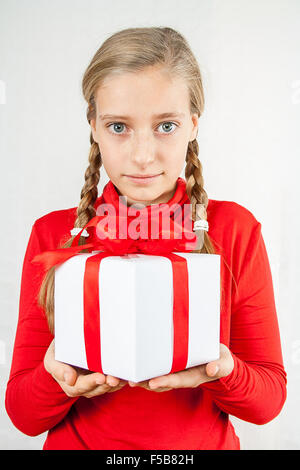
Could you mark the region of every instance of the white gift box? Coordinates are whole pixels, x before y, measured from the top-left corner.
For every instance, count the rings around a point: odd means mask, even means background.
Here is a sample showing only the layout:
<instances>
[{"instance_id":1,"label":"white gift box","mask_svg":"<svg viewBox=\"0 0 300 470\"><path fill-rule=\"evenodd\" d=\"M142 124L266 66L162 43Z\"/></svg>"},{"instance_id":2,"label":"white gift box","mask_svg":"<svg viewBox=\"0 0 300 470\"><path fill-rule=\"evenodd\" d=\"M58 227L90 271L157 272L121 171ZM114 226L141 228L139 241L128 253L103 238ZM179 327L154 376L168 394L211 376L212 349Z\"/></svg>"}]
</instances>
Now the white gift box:
<instances>
[{"instance_id":1,"label":"white gift box","mask_svg":"<svg viewBox=\"0 0 300 470\"><path fill-rule=\"evenodd\" d=\"M99 271L99 292L101 347L101 360L103 373L134 382L138 382L170 373L173 359L173 277L171 260L163 256L156 256L145 254L130 254L119 256L110 256L102 259ZM220 255L183 252L173 252L187 260L189 301L188 349L187 368L213 361L219 358L220 329ZM80 253L55 268L55 359L68 364L88 369L84 335L84 294L83 290L86 259L98 252Z\"/></svg>"}]
</instances>

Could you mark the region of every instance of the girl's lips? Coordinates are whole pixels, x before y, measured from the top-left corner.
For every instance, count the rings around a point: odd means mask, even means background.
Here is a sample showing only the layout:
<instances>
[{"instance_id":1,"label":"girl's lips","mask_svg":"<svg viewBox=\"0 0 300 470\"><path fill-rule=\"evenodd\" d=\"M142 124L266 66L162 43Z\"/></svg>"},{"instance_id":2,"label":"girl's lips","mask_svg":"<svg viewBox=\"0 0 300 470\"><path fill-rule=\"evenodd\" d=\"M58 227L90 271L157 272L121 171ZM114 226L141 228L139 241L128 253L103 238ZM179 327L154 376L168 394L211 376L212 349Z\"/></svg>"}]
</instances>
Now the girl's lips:
<instances>
[{"instance_id":1,"label":"girl's lips","mask_svg":"<svg viewBox=\"0 0 300 470\"><path fill-rule=\"evenodd\" d=\"M162 175L160 174L157 175L149 177L135 177L127 175L125 176L128 178L133 182L137 184L143 185L145 184L149 184L158 178L158 177Z\"/></svg>"}]
</instances>

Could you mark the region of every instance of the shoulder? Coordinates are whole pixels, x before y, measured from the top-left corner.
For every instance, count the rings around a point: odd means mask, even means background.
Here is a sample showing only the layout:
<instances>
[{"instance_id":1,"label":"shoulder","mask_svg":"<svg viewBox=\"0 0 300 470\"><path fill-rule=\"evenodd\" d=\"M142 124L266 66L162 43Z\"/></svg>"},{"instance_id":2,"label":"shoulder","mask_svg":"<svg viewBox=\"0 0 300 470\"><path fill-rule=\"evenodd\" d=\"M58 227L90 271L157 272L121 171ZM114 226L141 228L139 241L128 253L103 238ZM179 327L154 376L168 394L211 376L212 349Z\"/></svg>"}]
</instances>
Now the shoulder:
<instances>
[{"instance_id":1,"label":"shoulder","mask_svg":"<svg viewBox=\"0 0 300 470\"><path fill-rule=\"evenodd\" d=\"M233 201L221 200L209 199L209 203L207 209L208 218L211 217L212 221L216 220L225 224L232 224L232 223L244 225L244 224L251 225L256 225L259 223L255 216L249 209L242 205L238 203Z\"/></svg>"},{"instance_id":2,"label":"shoulder","mask_svg":"<svg viewBox=\"0 0 300 470\"><path fill-rule=\"evenodd\" d=\"M34 231L39 240L40 246L44 249L49 249L56 248L60 245L62 245L69 240L71 236L70 232L74 226L77 216L77 206L71 208L55 210L43 215L34 221L33 228ZM96 210L102 199L99 195L94 204L95 211Z\"/></svg>"},{"instance_id":3,"label":"shoulder","mask_svg":"<svg viewBox=\"0 0 300 470\"><path fill-rule=\"evenodd\" d=\"M65 243L70 237L70 230L74 227L74 223L76 218L77 207L72 207L72 208L56 210L50 212L43 215L34 221L33 228L39 240L40 245L44 249L48 249L55 248L61 243Z\"/></svg>"},{"instance_id":4,"label":"shoulder","mask_svg":"<svg viewBox=\"0 0 300 470\"><path fill-rule=\"evenodd\" d=\"M60 226L64 226L68 224L73 221L74 217L76 217L76 213L77 207L72 208L55 210L45 214L35 220L34 224L40 229L47 228L54 225L59 229Z\"/></svg>"},{"instance_id":5,"label":"shoulder","mask_svg":"<svg viewBox=\"0 0 300 470\"><path fill-rule=\"evenodd\" d=\"M209 229L208 234L212 240L217 253L221 254L225 260L225 265L229 266L236 282L240 279L241 273L244 268L255 255L258 249L263 246L260 243L262 238L261 229L261 224L252 212L246 207L233 201L209 200L207 211L207 218L209 225Z\"/></svg>"},{"instance_id":6,"label":"shoulder","mask_svg":"<svg viewBox=\"0 0 300 470\"><path fill-rule=\"evenodd\" d=\"M212 227L217 224L224 226L231 227L239 227L252 230L255 227L260 223L252 212L246 207L236 202L232 201L224 201L213 199L209 199L207 210L207 219L212 223Z\"/></svg>"},{"instance_id":7,"label":"shoulder","mask_svg":"<svg viewBox=\"0 0 300 470\"><path fill-rule=\"evenodd\" d=\"M235 256L240 251L247 248L250 244L255 243L260 236L261 228L261 224L257 219L253 212L246 207L234 201L229 201L209 199L209 203L207 209L207 218L209 225L209 230L208 234L221 246L227 251L228 249Z\"/></svg>"}]
</instances>

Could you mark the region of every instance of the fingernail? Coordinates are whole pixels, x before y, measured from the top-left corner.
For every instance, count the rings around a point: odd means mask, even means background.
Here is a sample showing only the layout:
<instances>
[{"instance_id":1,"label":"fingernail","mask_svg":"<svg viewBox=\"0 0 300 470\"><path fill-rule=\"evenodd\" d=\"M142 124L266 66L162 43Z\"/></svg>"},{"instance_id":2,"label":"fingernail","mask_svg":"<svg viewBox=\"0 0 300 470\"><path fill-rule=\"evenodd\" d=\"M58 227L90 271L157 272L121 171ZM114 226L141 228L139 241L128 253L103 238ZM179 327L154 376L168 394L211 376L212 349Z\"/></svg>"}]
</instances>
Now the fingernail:
<instances>
[{"instance_id":1,"label":"fingernail","mask_svg":"<svg viewBox=\"0 0 300 470\"><path fill-rule=\"evenodd\" d=\"M216 375L218 373L219 369L219 368L220 367L216 366L214 375Z\"/></svg>"}]
</instances>

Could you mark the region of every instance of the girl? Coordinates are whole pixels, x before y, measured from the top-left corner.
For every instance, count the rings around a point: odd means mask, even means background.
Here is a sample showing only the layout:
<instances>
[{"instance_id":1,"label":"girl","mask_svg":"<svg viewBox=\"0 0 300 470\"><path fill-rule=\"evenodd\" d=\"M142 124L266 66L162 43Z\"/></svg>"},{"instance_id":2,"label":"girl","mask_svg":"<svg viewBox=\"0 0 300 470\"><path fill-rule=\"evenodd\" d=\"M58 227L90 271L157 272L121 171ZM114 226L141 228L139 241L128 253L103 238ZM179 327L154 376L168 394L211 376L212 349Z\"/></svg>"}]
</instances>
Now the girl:
<instances>
[{"instance_id":1,"label":"girl","mask_svg":"<svg viewBox=\"0 0 300 470\"><path fill-rule=\"evenodd\" d=\"M229 414L256 424L264 424L275 418L281 410L286 398L286 375L283 364L271 273L260 224L246 208L233 202L208 199L204 186L197 142L198 119L203 112L204 100L202 83L198 64L185 39L172 28L149 27L121 30L107 39L93 57L83 77L82 90L88 105L87 118L91 128L89 161L78 207L49 213L34 222L23 264L19 316L10 375L6 392L6 408L14 426L32 437L49 430L43 449L240 449L239 440L229 419ZM133 205L143 204L141 213L147 217L152 206L190 203L192 220L198 242L195 253L220 253L222 289L220 337L220 358L213 362L135 384L114 377L75 368L54 360L54 323L53 318L54 266L44 276L40 268L30 262L36 255L46 250L69 247L74 237L95 215L98 207L105 203L113 204L118 211L118 196L126 196L128 209ZM97 190L102 163L110 178L99 198ZM80 246L87 242L83 232L79 239ZM185 180L179 176L185 162Z\"/></svg>"}]
</instances>

